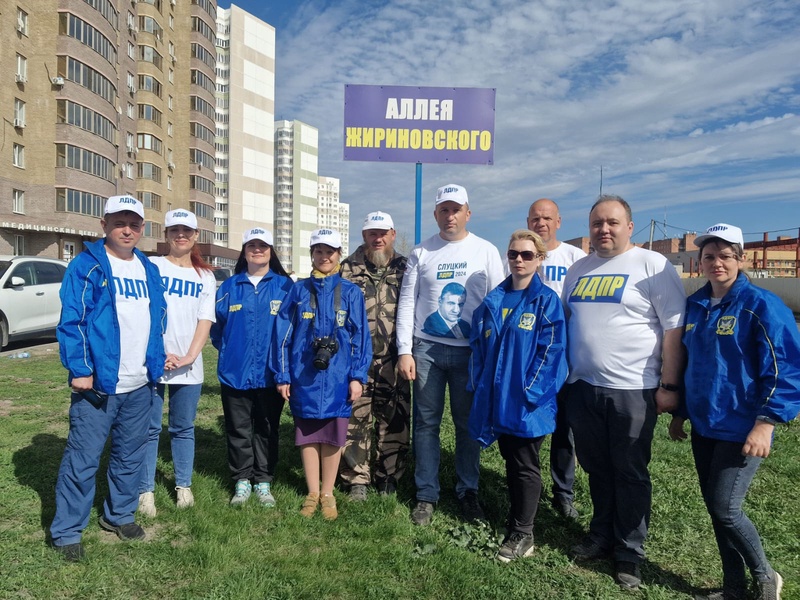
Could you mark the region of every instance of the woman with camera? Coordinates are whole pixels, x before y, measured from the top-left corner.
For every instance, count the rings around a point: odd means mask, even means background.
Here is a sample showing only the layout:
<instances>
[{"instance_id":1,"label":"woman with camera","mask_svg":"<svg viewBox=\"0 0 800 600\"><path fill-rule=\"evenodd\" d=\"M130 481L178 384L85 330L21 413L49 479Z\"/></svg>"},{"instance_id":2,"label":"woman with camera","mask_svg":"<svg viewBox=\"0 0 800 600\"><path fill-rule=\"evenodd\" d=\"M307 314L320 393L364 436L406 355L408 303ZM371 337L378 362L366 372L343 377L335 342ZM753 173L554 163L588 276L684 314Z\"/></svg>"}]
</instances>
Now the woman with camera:
<instances>
[{"instance_id":1,"label":"woman with camera","mask_svg":"<svg viewBox=\"0 0 800 600\"><path fill-rule=\"evenodd\" d=\"M217 291L216 321L211 330L211 341L219 352L218 369L225 424L228 460L235 488L230 504L236 506L244 504L254 491L259 504L268 507L276 505L271 487L277 462L279 424L284 401L275 388L275 383L268 368L267 359L278 311L292 284L274 251L272 235L264 228L256 227L245 232L241 251L232 276L222 283Z\"/></svg>"},{"instance_id":2,"label":"woman with camera","mask_svg":"<svg viewBox=\"0 0 800 600\"><path fill-rule=\"evenodd\" d=\"M320 504L324 519L333 520L338 516L333 490L342 451L345 443L352 402L361 396L372 357L372 347L363 294L357 286L342 278L339 272L342 246L339 233L329 229L319 229L312 233L310 241L313 270L310 278L295 283L282 306L278 316L271 360L278 392L288 402L295 421L295 444L300 447L308 492L300 513L311 518Z\"/></svg>"}]
</instances>

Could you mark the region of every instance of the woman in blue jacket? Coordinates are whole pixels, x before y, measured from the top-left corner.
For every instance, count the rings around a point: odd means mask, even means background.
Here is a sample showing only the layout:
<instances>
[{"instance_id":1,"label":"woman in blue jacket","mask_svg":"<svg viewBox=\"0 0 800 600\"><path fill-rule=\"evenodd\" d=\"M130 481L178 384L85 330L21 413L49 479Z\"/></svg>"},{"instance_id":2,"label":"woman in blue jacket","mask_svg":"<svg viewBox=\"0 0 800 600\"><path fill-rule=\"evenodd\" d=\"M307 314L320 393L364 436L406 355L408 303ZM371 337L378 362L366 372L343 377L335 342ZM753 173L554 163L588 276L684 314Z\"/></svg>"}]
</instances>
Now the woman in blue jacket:
<instances>
[{"instance_id":1,"label":"woman in blue jacket","mask_svg":"<svg viewBox=\"0 0 800 600\"><path fill-rule=\"evenodd\" d=\"M230 503L235 506L245 503L254 490L260 504L270 507L276 504L271 488L277 462L279 424L284 402L276 390L267 362L276 317L282 303L292 284L274 251L272 234L259 227L248 230L243 237L243 246L232 276L218 288L216 303L216 321L210 331L213 345L219 351L218 370L225 423L229 466L235 483L235 491Z\"/></svg>"},{"instance_id":2,"label":"woman in blue jacket","mask_svg":"<svg viewBox=\"0 0 800 600\"><path fill-rule=\"evenodd\" d=\"M496 558L504 562L530 555L534 549L533 526L541 490L539 450L545 436L555 430L556 396L567 375L565 315L558 295L542 283L536 272L546 255L546 246L537 234L528 230L517 230L511 237L507 255L511 275L487 295L473 315L470 345L472 349L470 388L475 392L469 419L470 435L486 448L497 439L501 454L505 460L510 503L506 536Z\"/></svg>"},{"instance_id":3,"label":"woman in blue jacket","mask_svg":"<svg viewBox=\"0 0 800 600\"><path fill-rule=\"evenodd\" d=\"M711 518L722 562L724 588L707 596L714 599L735 600L747 598L746 567L760 588L759 598L779 598L783 580L767 560L758 532L742 509L744 498L761 462L770 452L775 425L793 420L800 410L800 336L792 313L777 296L752 284L743 271L745 263L743 236L740 228L723 223L712 226L694 241L699 251L700 266L709 283L688 298L683 341L688 357L685 375L685 404L670 424L670 437L675 440L686 438L683 427L686 416L691 422L691 443L702 495Z\"/></svg>"},{"instance_id":4,"label":"woman in blue jacket","mask_svg":"<svg viewBox=\"0 0 800 600\"><path fill-rule=\"evenodd\" d=\"M363 294L357 286L342 278L339 272L342 245L339 233L326 228L312 232L310 243L313 268L310 278L295 283L279 312L271 363L278 391L289 404L295 421L296 445L300 447L308 492L301 511L302 516L311 517L320 504L324 518L332 520L338 516L333 490L342 451L345 443L352 402L362 396L362 386L367 383L367 372L372 360L372 347Z\"/></svg>"}]
</instances>

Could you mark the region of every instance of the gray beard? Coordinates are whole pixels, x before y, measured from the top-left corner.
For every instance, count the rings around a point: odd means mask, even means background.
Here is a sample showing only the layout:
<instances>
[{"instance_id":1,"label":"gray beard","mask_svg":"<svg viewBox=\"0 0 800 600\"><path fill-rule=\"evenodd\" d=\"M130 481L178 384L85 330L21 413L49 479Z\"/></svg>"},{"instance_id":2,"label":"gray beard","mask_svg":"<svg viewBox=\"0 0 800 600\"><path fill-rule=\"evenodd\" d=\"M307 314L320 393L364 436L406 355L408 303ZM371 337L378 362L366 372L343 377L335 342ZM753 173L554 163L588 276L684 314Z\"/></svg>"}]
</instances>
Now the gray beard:
<instances>
[{"instance_id":1,"label":"gray beard","mask_svg":"<svg viewBox=\"0 0 800 600\"><path fill-rule=\"evenodd\" d=\"M393 248L386 248L382 250L373 250L365 246L365 252L366 258L378 268L383 268L388 265L393 255Z\"/></svg>"}]
</instances>

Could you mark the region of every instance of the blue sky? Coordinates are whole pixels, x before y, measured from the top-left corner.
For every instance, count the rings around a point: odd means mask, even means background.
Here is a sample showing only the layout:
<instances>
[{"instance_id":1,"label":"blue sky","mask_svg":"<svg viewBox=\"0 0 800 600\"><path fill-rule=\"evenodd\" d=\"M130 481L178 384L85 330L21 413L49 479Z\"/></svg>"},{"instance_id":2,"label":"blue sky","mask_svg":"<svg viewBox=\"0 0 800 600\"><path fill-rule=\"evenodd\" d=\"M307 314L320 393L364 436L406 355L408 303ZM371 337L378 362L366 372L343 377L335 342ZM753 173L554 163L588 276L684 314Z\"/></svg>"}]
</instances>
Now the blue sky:
<instances>
[{"instance_id":1,"label":"blue sky","mask_svg":"<svg viewBox=\"0 0 800 600\"><path fill-rule=\"evenodd\" d=\"M438 0L244 0L233 3L276 27L276 119L299 119L320 129L319 174L341 179L341 200L351 204L351 239L359 240L361 219L369 210L390 211L399 233L414 242L414 164L343 161L342 157L344 84L497 88L494 166L423 165L423 238L437 231L431 212L437 186L458 182L468 189L472 214L469 229L504 249L510 232L524 225L529 203L542 196L558 201L563 219L560 240L586 235L589 208L599 192L601 164L604 192L622 195L632 205L637 242L646 241L651 220L657 221L656 238L673 237L723 221L743 227L746 241L759 240L763 231L796 237L800 226L800 5L794 0L755 3L750 0L558 0Z\"/></svg>"}]
</instances>

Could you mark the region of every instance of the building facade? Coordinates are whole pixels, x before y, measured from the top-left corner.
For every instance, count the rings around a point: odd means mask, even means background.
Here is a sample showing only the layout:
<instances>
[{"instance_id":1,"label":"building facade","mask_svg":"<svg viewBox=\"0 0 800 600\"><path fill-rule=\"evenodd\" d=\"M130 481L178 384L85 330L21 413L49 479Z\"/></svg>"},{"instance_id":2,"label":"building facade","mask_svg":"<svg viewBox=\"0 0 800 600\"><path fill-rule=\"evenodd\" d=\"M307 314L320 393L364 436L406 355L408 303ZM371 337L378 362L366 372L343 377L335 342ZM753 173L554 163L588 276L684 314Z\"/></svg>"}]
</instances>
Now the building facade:
<instances>
[{"instance_id":1,"label":"building facade","mask_svg":"<svg viewBox=\"0 0 800 600\"><path fill-rule=\"evenodd\" d=\"M287 271L296 273L300 277L308 276L311 270L309 246L311 232L317 228L318 218L317 200L318 186L318 129L299 121L280 120L275 122L275 208L274 231L275 248L282 263Z\"/></svg>"},{"instance_id":2,"label":"building facade","mask_svg":"<svg viewBox=\"0 0 800 600\"><path fill-rule=\"evenodd\" d=\"M349 256L349 204L340 202L340 180L332 177L318 176L318 226L330 228L340 232L343 246L342 257Z\"/></svg>"}]
</instances>

